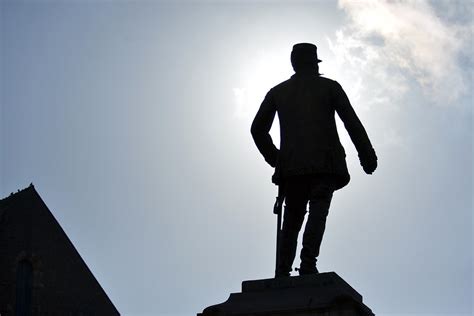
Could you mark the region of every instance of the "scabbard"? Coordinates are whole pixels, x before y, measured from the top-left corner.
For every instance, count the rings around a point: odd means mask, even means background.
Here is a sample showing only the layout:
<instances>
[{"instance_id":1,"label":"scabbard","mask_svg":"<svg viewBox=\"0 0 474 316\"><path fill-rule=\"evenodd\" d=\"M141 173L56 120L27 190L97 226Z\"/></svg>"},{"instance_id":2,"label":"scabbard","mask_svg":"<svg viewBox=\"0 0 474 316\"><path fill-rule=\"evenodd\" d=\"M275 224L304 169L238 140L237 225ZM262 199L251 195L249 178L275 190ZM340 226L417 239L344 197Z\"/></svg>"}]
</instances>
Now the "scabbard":
<instances>
[{"instance_id":1,"label":"scabbard","mask_svg":"<svg viewBox=\"0 0 474 316\"><path fill-rule=\"evenodd\" d=\"M285 198L284 186L283 184L279 184L278 187L278 195L276 198L275 205L274 203L273 213L279 215L277 214L281 214L284 200Z\"/></svg>"},{"instance_id":2,"label":"scabbard","mask_svg":"<svg viewBox=\"0 0 474 316\"><path fill-rule=\"evenodd\" d=\"M279 275L278 274L278 269L280 254L280 241L281 237L282 213L283 204L285 197L285 189L283 185L284 184L279 184L278 187L278 195L275 202L274 206L273 213L277 215L277 226L276 247L276 251L275 272L275 276Z\"/></svg>"}]
</instances>

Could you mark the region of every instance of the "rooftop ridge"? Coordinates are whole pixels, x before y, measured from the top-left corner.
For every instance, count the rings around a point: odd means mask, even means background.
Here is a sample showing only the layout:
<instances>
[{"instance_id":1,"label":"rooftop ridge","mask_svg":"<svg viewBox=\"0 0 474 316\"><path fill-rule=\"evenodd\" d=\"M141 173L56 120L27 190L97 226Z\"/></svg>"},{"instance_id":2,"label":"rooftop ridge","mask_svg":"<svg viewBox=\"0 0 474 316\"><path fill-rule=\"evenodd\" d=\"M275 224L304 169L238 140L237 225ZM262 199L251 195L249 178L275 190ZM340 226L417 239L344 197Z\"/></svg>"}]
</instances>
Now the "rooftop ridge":
<instances>
[{"instance_id":1,"label":"rooftop ridge","mask_svg":"<svg viewBox=\"0 0 474 316\"><path fill-rule=\"evenodd\" d=\"M0 199L0 202L4 202L11 198L12 198L16 196L21 193L22 193L32 188L34 189L34 187L33 183L29 183L31 184L23 189L18 189L17 192L12 192L7 196L3 198Z\"/></svg>"}]
</instances>

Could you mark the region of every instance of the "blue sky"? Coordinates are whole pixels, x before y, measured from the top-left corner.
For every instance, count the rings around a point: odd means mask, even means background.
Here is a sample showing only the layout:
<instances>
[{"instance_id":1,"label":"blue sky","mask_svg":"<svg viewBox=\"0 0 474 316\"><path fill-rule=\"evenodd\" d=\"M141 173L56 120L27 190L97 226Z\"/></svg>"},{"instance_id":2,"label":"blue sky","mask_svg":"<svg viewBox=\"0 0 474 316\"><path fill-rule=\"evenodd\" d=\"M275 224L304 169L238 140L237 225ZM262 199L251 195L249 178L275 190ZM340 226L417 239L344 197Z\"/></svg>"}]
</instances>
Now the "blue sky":
<instances>
[{"instance_id":1,"label":"blue sky","mask_svg":"<svg viewBox=\"0 0 474 316\"><path fill-rule=\"evenodd\" d=\"M250 123L267 90L292 75L289 55L294 42L316 42L324 75L340 82L366 128L379 157L379 168L372 177L364 174L343 125L338 125L352 178L349 186L335 193L319 260L321 271L335 271L362 294L366 303L378 315L471 315L473 294L472 139L473 3L468 1L417 1L222 2L94 1L1 1L0 111L0 193L1 197L33 183L122 315L192 315L240 290L241 280L273 277L275 218L271 211L276 189L270 182L272 171L259 154L250 136Z\"/></svg>"}]
</instances>

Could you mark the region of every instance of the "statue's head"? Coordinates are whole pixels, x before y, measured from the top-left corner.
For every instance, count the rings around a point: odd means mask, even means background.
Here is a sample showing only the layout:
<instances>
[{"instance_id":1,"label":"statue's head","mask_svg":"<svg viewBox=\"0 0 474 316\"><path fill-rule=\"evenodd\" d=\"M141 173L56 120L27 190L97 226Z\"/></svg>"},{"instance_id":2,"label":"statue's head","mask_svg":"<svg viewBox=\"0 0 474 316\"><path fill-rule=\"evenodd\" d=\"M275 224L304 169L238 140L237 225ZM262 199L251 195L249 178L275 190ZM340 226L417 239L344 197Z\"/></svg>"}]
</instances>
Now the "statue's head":
<instances>
[{"instance_id":1,"label":"statue's head","mask_svg":"<svg viewBox=\"0 0 474 316\"><path fill-rule=\"evenodd\" d=\"M316 45L309 43L299 43L294 45L291 54L291 61L293 68L296 72L303 70L316 70L316 72L319 72L319 68L318 63L322 61L317 57L317 49Z\"/></svg>"}]
</instances>

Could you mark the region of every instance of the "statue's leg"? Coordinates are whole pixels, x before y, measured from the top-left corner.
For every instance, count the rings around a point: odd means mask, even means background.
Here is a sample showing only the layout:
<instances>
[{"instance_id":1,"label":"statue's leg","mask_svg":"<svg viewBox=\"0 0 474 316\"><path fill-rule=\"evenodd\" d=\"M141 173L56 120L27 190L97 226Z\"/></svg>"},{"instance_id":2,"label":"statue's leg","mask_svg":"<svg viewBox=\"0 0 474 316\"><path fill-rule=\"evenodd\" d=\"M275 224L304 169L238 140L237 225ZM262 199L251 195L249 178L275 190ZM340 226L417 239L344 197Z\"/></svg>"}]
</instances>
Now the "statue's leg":
<instances>
[{"instance_id":1,"label":"statue's leg","mask_svg":"<svg viewBox=\"0 0 474 316\"><path fill-rule=\"evenodd\" d=\"M317 257L318 257L323 236L325 229L326 219L328 214L331 201L334 190L331 181L327 181L323 179L316 178L311 185L309 203L309 213L303 236L303 246L300 257L301 259L300 274L305 274L318 273L316 266Z\"/></svg>"},{"instance_id":2,"label":"statue's leg","mask_svg":"<svg viewBox=\"0 0 474 316\"><path fill-rule=\"evenodd\" d=\"M298 235L303 223L308 200L309 186L305 183L301 181L290 181L287 185L284 216L281 234L279 260L277 272L277 276L289 276L296 253Z\"/></svg>"}]
</instances>

